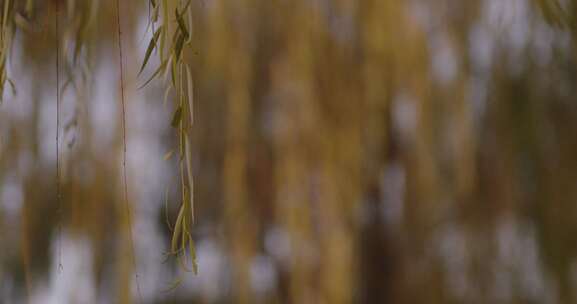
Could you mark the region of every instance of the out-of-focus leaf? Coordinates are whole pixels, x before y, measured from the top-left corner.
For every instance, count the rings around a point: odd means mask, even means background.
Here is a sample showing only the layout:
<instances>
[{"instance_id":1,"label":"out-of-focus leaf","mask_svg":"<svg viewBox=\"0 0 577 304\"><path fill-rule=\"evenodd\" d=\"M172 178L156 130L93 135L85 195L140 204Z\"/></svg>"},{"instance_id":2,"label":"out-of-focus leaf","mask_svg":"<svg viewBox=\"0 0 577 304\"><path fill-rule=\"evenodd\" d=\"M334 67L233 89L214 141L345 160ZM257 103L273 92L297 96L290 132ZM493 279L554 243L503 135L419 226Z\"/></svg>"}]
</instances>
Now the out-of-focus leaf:
<instances>
[{"instance_id":1,"label":"out-of-focus leaf","mask_svg":"<svg viewBox=\"0 0 577 304\"><path fill-rule=\"evenodd\" d=\"M179 277L169 285L169 287L165 290L162 292L168 293L174 290L180 286L182 282L182 278Z\"/></svg>"},{"instance_id":2,"label":"out-of-focus leaf","mask_svg":"<svg viewBox=\"0 0 577 304\"><path fill-rule=\"evenodd\" d=\"M168 151L168 152L164 154L163 158L165 161L170 159L174 153L174 150L172 150Z\"/></svg>"}]
</instances>

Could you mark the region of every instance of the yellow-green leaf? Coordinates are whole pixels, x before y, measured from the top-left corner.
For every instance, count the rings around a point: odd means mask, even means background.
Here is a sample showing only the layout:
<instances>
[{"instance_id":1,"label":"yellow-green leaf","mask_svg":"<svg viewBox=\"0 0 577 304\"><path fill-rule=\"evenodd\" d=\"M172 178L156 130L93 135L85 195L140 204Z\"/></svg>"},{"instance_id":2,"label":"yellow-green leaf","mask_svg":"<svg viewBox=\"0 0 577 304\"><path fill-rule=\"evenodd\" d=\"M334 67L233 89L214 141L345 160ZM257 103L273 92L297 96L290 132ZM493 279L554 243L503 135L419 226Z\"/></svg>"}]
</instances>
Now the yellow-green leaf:
<instances>
[{"instance_id":1,"label":"yellow-green leaf","mask_svg":"<svg viewBox=\"0 0 577 304\"><path fill-rule=\"evenodd\" d=\"M176 110L174 114L171 122L171 126L175 128L179 125L182 119L182 108L180 105Z\"/></svg>"},{"instance_id":2,"label":"yellow-green leaf","mask_svg":"<svg viewBox=\"0 0 577 304\"><path fill-rule=\"evenodd\" d=\"M143 63L138 74L139 75L140 75L146 66L154 49L156 46L161 33L162 27L163 26L160 26L153 35L147 48L143 62Z\"/></svg>"}]
</instances>

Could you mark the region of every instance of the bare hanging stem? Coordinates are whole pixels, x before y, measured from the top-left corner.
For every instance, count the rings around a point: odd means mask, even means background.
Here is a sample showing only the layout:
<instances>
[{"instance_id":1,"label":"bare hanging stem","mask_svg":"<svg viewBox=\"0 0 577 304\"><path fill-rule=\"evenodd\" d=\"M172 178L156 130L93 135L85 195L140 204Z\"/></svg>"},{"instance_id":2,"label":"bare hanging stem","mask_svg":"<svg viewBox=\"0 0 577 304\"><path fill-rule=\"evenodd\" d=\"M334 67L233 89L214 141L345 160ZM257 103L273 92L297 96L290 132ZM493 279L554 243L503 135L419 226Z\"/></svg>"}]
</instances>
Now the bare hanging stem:
<instances>
[{"instance_id":1,"label":"bare hanging stem","mask_svg":"<svg viewBox=\"0 0 577 304\"><path fill-rule=\"evenodd\" d=\"M60 183L60 154L59 147L60 139L59 141L60 119L60 49L59 26L59 2L55 1L55 21L56 53L56 186L58 210L58 237L58 270L61 272L63 268L62 261L62 211L62 199Z\"/></svg>"},{"instance_id":2,"label":"bare hanging stem","mask_svg":"<svg viewBox=\"0 0 577 304\"><path fill-rule=\"evenodd\" d=\"M139 300L142 304L142 298L140 288L139 279L135 254L135 250L133 237L130 207L128 199L128 193L127 172L126 167L127 153L126 130L126 111L124 87L123 53L122 48L122 33L120 19L120 0L116 0L117 18L118 40L119 59L120 63L119 68L120 77L121 97L122 119L122 128L123 150L123 173L124 195L124 200L126 208L126 213L128 224L130 246L131 246L132 259L135 275L135 281Z\"/></svg>"}]
</instances>

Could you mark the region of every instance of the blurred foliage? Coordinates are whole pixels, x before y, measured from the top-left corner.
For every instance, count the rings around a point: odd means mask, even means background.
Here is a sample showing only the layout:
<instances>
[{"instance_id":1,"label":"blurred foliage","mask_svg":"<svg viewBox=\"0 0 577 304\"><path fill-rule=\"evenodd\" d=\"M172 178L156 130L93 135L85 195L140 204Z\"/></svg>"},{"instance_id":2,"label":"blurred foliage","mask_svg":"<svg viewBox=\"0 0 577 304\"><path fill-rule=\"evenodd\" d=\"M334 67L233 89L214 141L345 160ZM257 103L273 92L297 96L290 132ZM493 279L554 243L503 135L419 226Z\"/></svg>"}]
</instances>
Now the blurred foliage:
<instances>
[{"instance_id":1,"label":"blurred foliage","mask_svg":"<svg viewBox=\"0 0 577 304\"><path fill-rule=\"evenodd\" d=\"M145 303L260 303L577 303L577 220L577 180L576 27L577 1L539 0L290 0L121 1L121 25L126 49L128 149L130 186L137 269L132 268L128 238L130 219L123 206L120 88L118 77L115 1L4 1L0 42L0 81L13 80L17 95L6 89L0 111L0 245L0 302L42 302L43 288L57 286L56 247L61 245L64 269L75 269L74 256L60 239L82 240L89 253L90 292L71 285L63 297L69 302L134 302L134 272L140 273ZM63 215L58 215L55 188L55 55L62 57L63 82L62 169ZM182 275L176 259L162 265L171 280L147 269L162 262L149 257L152 251L174 253L194 239L198 245L198 276ZM60 4L62 31L55 33L55 6ZM161 233L162 241L156 243L148 224ZM56 54L56 35L62 38L62 54ZM110 104L101 95L113 90ZM59 221L64 227L64 237L57 235ZM107 104L114 108L109 113L101 109Z\"/></svg>"}]
</instances>

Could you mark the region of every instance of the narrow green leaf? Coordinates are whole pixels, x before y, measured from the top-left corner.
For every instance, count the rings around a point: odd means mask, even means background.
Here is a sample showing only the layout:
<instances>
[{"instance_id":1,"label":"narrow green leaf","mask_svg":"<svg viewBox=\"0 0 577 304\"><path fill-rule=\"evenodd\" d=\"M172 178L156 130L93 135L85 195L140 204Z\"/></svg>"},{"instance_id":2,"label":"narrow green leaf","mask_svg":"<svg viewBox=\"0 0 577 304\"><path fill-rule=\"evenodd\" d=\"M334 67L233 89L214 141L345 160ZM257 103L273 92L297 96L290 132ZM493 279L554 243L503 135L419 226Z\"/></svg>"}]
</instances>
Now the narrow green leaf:
<instances>
[{"instance_id":1,"label":"narrow green leaf","mask_svg":"<svg viewBox=\"0 0 577 304\"><path fill-rule=\"evenodd\" d=\"M187 88L188 105L190 117L190 124L191 128L194 123L194 88L191 70L189 66L190 65L186 65Z\"/></svg>"},{"instance_id":2,"label":"narrow green leaf","mask_svg":"<svg viewBox=\"0 0 577 304\"><path fill-rule=\"evenodd\" d=\"M166 62L163 62L153 74L145 83L138 88L139 90L146 86L149 83L162 71L163 71L166 66Z\"/></svg>"},{"instance_id":3,"label":"narrow green leaf","mask_svg":"<svg viewBox=\"0 0 577 304\"><path fill-rule=\"evenodd\" d=\"M169 229L169 230L173 231L173 228L170 223L168 212L168 187L166 187L165 192L165 199L164 204L165 202L164 209L165 219L167 226Z\"/></svg>"},{"instance_id":4,"label":"narrow green leaf","mask_svg":"<svg viewBox=\"0 0 577 304\"><path fill-rule=\"evenodd\" d=\"M182 229L183 225L182 221L183 223L184 208L181 206L174 229L171 245L171 252L176 253L178 249L178 242Z\"/></svg>"},{"instance_id":5,"label":"narrow green leaf","mask_svg":"<svg viewBox=\"0 0 577 304\"><path fill-rule=\"evenodd\" d=\"M190 191L189 196L188 210L191 217L191 223L194 223L195 218L194 215L194 181L192 167L191 157L192 153L191 149L191 145L188 135L185 139L185 154L186 170L187 172Z\"/></svg>"},{"instance_id":6,"label":"narrow green leaf","mask_svg":"<svg viewBox=\"0 0 577 304\"><path fill-rule=\"evenodd\" d=\"M176 110L174 114L171 122L171 126L174 128L178 127L182 119L182 108L180 105Z\"/></svg>"},{"instance_id":7,"label":"narrow green leaf","mask_svg":"<svg viewBox=\"0 0 577 304\"><path fill-rule=\"evenodd\" d=\"M189 33L186 27L185 21L183 20L182 16L178 11L178 7L175 11L176 19L180 30L185 39L189 36Z\"/></svg>"},{"instance_id":8,"label":"narrow green leaf","mask_svg":"<svg viewBox=\"0 0 577 304\"><path fill-rule=\"evenodd\" d=\"M147 48L143 62L143 63L138 74L139 75L140 75L146 66L154 49L156 46L161 33L162 27L163 26L159 26L159 27L153 35Z\"/></svg>"},{"instance_id":9,"label":"narrow green leaf","mask_svg":"<svg viewBox=\"0 0 577 304\"><path fill-rule=\"evenodd\" d=\"M192 265L192 269L194 274L198 274L198 267L196 255L196 251L195 244L190 234L188 234L189 242L190 253Z\"/></svg>"},{"instance_id":10,"label":"narrow green leaf","mask_svg":"<svg viewBox=\"0 0 577 304\"><path fill-rule=\"evenodd\" d=\"M186 37L181 33L179 33L175 46L175 56L177 63L180 58L181 53L183 48Z\"/></svg>"}]
</instances>

